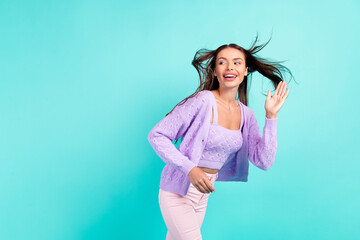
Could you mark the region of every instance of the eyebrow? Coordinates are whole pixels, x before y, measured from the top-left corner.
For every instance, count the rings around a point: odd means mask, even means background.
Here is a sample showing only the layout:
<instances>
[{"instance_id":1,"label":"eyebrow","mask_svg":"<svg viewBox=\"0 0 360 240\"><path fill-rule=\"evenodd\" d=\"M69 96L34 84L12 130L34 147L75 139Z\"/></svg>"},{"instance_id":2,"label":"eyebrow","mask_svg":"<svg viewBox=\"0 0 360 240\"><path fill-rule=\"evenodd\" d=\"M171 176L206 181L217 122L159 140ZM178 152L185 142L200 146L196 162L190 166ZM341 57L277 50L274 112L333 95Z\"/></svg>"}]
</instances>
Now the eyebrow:
<instances>
[{"instance_id":1,"label":"eyebrow","mask_svg":"<svg viewBox=\"0 0 360 240\"><path fill-rule=\"evenodd\" d=\"M227 59L223 57L219 57L218 60L221 59L225 59L225 60ZM233 58L233 60L234 60L238 59L243 60L242 58Z\"/></svg>"}]
</instances>

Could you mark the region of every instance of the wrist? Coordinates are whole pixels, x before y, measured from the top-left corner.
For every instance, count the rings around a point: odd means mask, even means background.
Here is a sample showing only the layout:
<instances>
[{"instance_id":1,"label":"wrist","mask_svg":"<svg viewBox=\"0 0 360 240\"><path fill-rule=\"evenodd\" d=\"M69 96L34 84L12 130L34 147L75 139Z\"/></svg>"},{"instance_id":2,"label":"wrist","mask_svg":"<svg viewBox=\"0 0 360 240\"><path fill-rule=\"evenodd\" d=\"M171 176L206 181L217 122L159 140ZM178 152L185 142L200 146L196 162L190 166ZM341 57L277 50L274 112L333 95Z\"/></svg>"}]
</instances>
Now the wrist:
<instances>
[{"instance_id":1,"label":"wrist","mask_svg":"<svg viewBox=\"0 0 360 240\"><path fill-rule=\"evenodd\" d=\"M196 168L198 167L196 166L195 166L191 168L187 174L188 177L192 171Z\"/></svg>"},{"instance_id":2,"label":"wrist","mask_svg":"<svg viewBox=\"0 0 360 240\"><path fill-rule=\"evenodd\" d=\"M275 114L270 114L266 113L266 118L271 119L276 119L277 117L277 115Z\"/></svg>"}]
</instances>

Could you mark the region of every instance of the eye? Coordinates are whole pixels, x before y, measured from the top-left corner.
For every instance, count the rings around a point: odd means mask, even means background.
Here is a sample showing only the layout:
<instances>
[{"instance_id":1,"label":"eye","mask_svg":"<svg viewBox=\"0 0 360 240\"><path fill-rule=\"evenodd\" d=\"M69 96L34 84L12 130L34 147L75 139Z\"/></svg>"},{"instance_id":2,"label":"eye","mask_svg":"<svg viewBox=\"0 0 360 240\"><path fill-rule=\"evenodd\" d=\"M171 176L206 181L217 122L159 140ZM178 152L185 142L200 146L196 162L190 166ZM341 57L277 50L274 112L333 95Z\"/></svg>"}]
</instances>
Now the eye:
<instances>
[{"instance_id":1,"label":"eye","mask_svg":"<svg viewBox=\"0 0 360 240\"><path fill-rule=\"evenodd\" d=\"M240 62L235 62L240 64L242 63Z\"/></svg>"}]
</instances>

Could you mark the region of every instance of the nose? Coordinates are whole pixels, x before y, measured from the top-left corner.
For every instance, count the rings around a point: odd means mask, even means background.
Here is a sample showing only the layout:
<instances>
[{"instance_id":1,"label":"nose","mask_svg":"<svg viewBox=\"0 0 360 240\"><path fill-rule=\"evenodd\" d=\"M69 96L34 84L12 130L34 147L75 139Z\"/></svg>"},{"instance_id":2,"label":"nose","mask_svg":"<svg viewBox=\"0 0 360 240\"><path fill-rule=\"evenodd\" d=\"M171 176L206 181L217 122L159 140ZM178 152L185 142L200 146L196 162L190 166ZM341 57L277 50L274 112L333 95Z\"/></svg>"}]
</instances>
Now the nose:
<instances>
[{"instance_id":1,"label":"nose","mask_svg":"<svg viewBox=\"0 0 360 240\"><path fill-rule=\"evenodd\" d=\"M231 64L228 64L227 68L228 70L232 70L233 68Z\"/></svg>"}]
</instances>

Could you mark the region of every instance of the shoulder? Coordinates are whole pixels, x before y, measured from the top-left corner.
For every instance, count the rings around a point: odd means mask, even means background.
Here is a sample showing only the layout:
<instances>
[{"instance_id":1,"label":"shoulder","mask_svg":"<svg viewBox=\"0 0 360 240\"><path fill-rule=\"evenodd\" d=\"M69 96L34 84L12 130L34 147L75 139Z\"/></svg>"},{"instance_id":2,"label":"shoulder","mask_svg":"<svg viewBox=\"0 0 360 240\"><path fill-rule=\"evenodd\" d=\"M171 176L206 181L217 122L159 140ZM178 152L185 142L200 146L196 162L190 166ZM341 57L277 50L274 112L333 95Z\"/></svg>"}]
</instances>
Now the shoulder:
<instances>
[{"instance_id":1,"label":"shoulder","mask_svg":"<svg viewBox=\"0 0 360 240\"><path fill-rule=\"evenodd\" d=\"M240 101L239 102L243 108L246 113L250 114L254 114L254 111L249 107L244 104Z\"/></svg>"},{"instance_id":2,"label":"shoulder","mask_svg":"<svg viewBox=\"0 0 360 240\"><path fill-rule=\"evenodd\" d=\"M209 104L211 99L211 95L209 94L213 94L208 90L202 90L195 93L190 97L190 96L187 98L185 102L179 102L182 103L179 105L183 105L187 106L191 105L193 106L200 107ZM184 101L186 99L182 100Z\"/></svg>"},{"instance_id":3,"label":"shoulder","mask_svg":"<svg viewBox=\"0 0 360 240\"><path fill-rule=\"evenodd\" d=\"M210 99L211 95L212 94L210 90L202 90L198 92L197 91L195 98L203 100L206 100Z\"/></svg>"},{"instance_id":4,"label":"shoulder","mask_svg":"<svg viewBox=\"0 0 360 240\"><path fill-rule=\"evenodd\" d=\"M212 93L210 91L206 90L202 90L192 94L186 98L185 98L176 105L173 112L176 114L180 114L184 118L192 118L195 116L204 114L205 111L206 113L206 109L211 106L210 98Z\"/></svg>"},{"instance_id":5,"label":"shoulder","mask_svg":"<svg viewBox=\"0 0 360 240\"><path fill-rule=\"evenodd\" d=\"M198 92L193 97L196 104L197 109L205 109L205 110L211 106L212 104L212 98L213 96L210 90L202 90Z\"/></svg>"}]
</instances>

